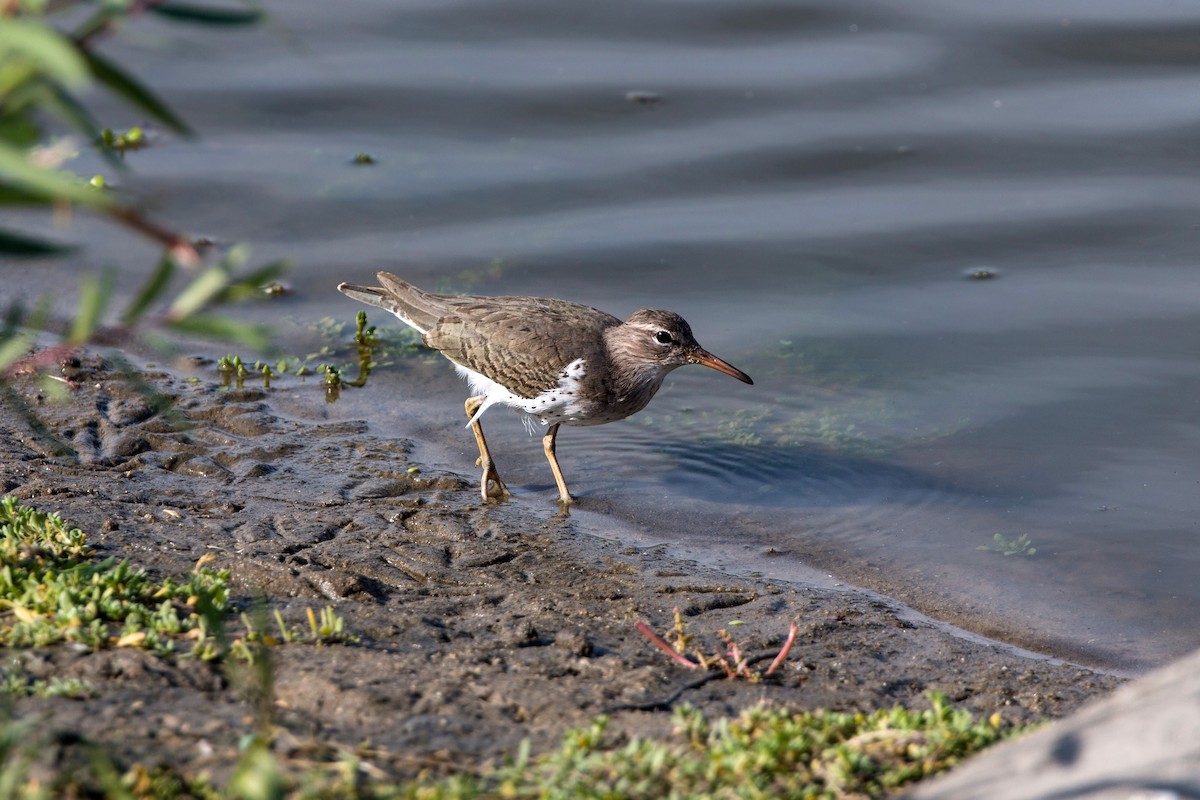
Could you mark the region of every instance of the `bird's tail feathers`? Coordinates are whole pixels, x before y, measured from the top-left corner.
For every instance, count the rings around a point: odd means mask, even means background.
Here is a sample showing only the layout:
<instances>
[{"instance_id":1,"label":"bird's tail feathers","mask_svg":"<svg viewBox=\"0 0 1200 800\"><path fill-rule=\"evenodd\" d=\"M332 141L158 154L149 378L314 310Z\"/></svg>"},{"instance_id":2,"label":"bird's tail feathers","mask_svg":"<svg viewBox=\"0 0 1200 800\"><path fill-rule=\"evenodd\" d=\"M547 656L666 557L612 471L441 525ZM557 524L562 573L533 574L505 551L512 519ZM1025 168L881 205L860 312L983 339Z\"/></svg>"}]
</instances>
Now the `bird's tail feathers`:
<instances>
[{"instance_id":1,"label":"bird's tail feathers","mask_svg":"<svg viewBox=\"0 0 1200 800\"><path fill-rule=\"evenodd\" d=\"M423 291L389 273L381 272L376 275L384 287L369 287L342 283L337 286L338 290L355 300L384 309L395 315L402 321L422 334L426 333L441 315L435 305L430 302Z\"/></svg>"}]
</instances>

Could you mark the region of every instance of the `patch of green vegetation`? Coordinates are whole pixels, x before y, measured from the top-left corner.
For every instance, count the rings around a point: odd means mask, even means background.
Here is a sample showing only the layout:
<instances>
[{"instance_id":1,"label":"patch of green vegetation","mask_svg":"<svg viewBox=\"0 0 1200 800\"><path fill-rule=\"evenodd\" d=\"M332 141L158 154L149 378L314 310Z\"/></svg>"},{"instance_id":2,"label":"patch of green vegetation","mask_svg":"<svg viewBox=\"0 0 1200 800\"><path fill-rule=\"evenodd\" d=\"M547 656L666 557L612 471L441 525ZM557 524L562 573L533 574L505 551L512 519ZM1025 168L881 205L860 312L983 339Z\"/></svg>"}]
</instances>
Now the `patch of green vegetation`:
<instances>
[{"instance_id":1,"label":"patch of green vegetation","mask_svg":"<svg viewBox=\"0 0 1200 800\"><path fill-rule=\"evenodd\" d=\"M1037 552L1030 537L1026 533L1015 537L1009 537L1000 532L993 534L993 545L979 545L976 550L997 552L1006 557L1018 555L1029 556L1034 556Z\"/></svg>"},{"instance_id":2,"label":"patch of green vegetation","mask_svg":"<svg viewBox=\"0 0 1200 800\"><path fill-rule=\"evenodd\" d=\"M81 699L95 696L96 690L92 685L82 679L54 677L49 679L33 678L27 675L18 663L14 668L4 671L0 683L0 692L12 698L29 697L47 698L52 697L65 697L75 699Z\"/></svg>"},{"instance_id":3,"label":"patch of green vegetation","mask_svg":"<svg viewBox=\"0 0 1200 800\"><path fill-rule=\"evenodd\" d=\"M293 798L420 798L424 800L480 800L484 798L807 798L811 800L880 797L952 767L965 757L1015 732L996 715L979 722L968 712L954 708L934 692L929 710L898 708L865 714L790 711L759 704L732 719L712 720L691 706L676 710L673 735L663 740L640 738L625 740L609 734L606 717L565 734L557 749L535 758L526 742L504 766L399 784L390 782L357 751L344 751L336 759L316 764L306 759L296 763L272 749L268 733L249 736L227 787L217 787L209 779L185 776L169 766L150 770L137 765L121 776L101 752L91 759L93 775L69 775L55 789L90 787L89 796L108 798ZM0 728L0 774L18 798L31 787L26 749L36 745L10 733L19 723Z\"/></svg>"},{"instance_id":4,"label":"patch of green vegetation","mask_svg":"<svg viewBox=\"0 0 1200 800\"><path fill-rule=\"evenodd\" d=\"M333 607L325 607L317 616L311 608L307 608L306 612L311 634L311 641L320 644L327 644L349 642L353 643L358 641L358 637L346 631L344 618L337 614Z\"/></svg>"},{"instance_id":5,"label":"patch of green vegetation","mask_svg":"<svg viewBox=\"0 0 1200 800\"><path fill-rule=\"evenodd\" d=\"M268 625L265 612L261 608L250 614L242 614L241 619L246 633L233 643L233 649L244 661L252 662L261 654L256 646L273 647L281 643L305 642L318 645L335 644L357 644L360 638L346 629L344 618L339 615L333 607L326 607L317 613L310 607L305 609L308 626L308 635L300 628L288 625L277 608L272 614L278 634L267 632Z\"/></svg>"},{"instance_id":6,"label":"patch of green vegetation","mask_svg":"<svg viewBox=\"0 0 1200 800\"><path fill-rule=\"evenodd\" d=\"M881 375L865 366L873 356L843 342L805 342L802 347L790 340L780 340L750 360L764 366L768 375L776 375L788 382L816 388L804 390L790 402L732 408L705 409L697 412L662 415L642 412L637 419L643 424L687 431L692 437L740 448L802 448L821 447L851 458L878 458L889 451L888 431L910 429L921 423L908 423L892 401L890 387L881 384ZM926 434L930 438L946 433L937 429ZM833 401L826 399L832 394L837 395Z\"/></svg>"},{"instance_id":7,"label":"patch of green vegetation","mask_svg":"<svg viewBox=\"0 0 1200 800\"><path fill-rule=\"evenodd\" d=\"M335 402L339 399L341 388L344 384L341 378L340 371L338 368L331 365L322 365L319 369L324 375L324 379L323 383L326 390L326 402L331 403Z\"/></svg>"},{"instance_id":8,"label":"patch of green vegetation","mask_svg":"<svg viewBox=\"0 0 1200 800\"><path fill-rule=\"evenodd\" d=\"M246 380L252 373L261 377L263 389L271 389L271 379L281 372L281 367L286 363L282 361L276 363L274 370L269 363L257 360L250 364L237 355L229 354L217 360L217 371L221 379L222 388L231 388L243 389Z\"/></svg>"},{"instance_id":9,"label":"patch of green vegetation","mask_svg":"<svg viewBox=\"0 0 1200 800\"><path fill-rule=\"evenodd\" d=\"M66 641L96 649L112 646L145 648L161 654L176 652L183 643L190 644L189 654L208 660L230 652L240 660L252 664L258 654L255 646L272 647L280 643L355 644L359 638L347 630L344 619L330 606L317 612L306 608L309 635L286 625L278 611L274 612L280 633L278 638L265 633L265 625L243 613L244 635L225 644L225 619L229 609L228 572L207 570L202 559L187 579L154 581L143 571L113 557L97 562L82 530L67 527L58 514L47 514L19 504L15 497L0 498L0 646L41 647ZM80 688L52 684L38 686L35 681L25 693L67 692ZM24 679L10 672L3 677L3 688L13 693Z\"/></svg>"},{"instance_id":10,"label":"patch of green vegetation","mask_svg":"<svg viewBox=\"0 0 1200 800\"><path fill-rule=\"evenodd\" d=\"M323 383L326 390L326 401L331 403L339 399L342 386L363 387L372 369L381 365L390 365L392 361L379 362L379 358L386 359L398 351L392 351L381 336L376 333L376 327L367 325L366 311L359 311L356 316L355 332L352 338L357 355L358 375L354 380L344 380L341 376L342 370L350 365L340 367L330 363L321 363L314 370L324 375ZM340 354L345 340L346 325L326 317L317 323L317 328L326 340L320 351L308 355L302 362L298 375L308 370L308 362L320 357ZM405 336L403 348L414 352L420 343L419 335L412 329L404 327L402 331Z\"/></svg>"},{"instance_id":11,"label":"patch of green vegetation","mask_svg":"<svg viewBox=\"0 0 1200 800\"><path fill-rule=\"evenodd\" d=\"M259 360L250 363L234 353L218 359L217 368L223 387L243 388L246 379L253 374L261 376L263 387L269 389L273 378L288 375L300 377L320 374L329 403L337 400L343 387L360 387L365 385L371 371L380 366L390 366L395 358L416 354L421 346L420 336L413 329L398 326L380 334L374 325L369 325L366 311L359 311L356 316L354 334L348 337L349 325L327 318L318 321L314 327L323 342L319 350L303 356L284 356L272 364ZM351 380L343 378L343 373L351 367L357 363L357 376ZM354 348L355 362L347 362L347 337Z\"/></svg>"},{"instance_id":12,"label":"patch of green vegetation","mask_svg":"<svg viewBox=\"0 0 1200 800\"><path fill-rule=\"evenodd\" d=\"M763 437L759 427L769 415L770 410L764 407L759 409L743 408L734 409L729 417L717 423L714 435L719 441L739 447L757 447L763 444Z\"/></svg>"},{"instance_id":13,"label":"patch of green vegetation","mask_svg":"<svg viewBox=\"0 0 1200 800\"><path fill-rule=\"evenodd\" d=\"M19 505L14 496L0 498L0 645L15 647L39 647L62 642L78 643L94 649L112 646L144 648L163 653L172 652L182 643L190 644L190 652L200 658L215 658L219 653L214 638L228 604L227 571L213 572L200 565L185 580L153 580L142 570L131 567L128 561L95 560L82 531L67 527L58 514L47 514Z\"/></svg>"},{"instance_id":14,"label":"patch of green vegetation","mask_svg":"<svg viewBox=\"0 0 1200 800\"><path fill-rule=\"evenodd\" d=\"M330 357L344 356L347 340L352 341L357 351L366 346L371 348L375 366L389 365L393 359L405 357L419 351L422 347L422 341L419 333L410 327L402 325L388 326L380 332L375 326L367 324L368 320L365 311L359 311L356 315L353 329L349 323L328 317L319 319L313 327L324 343L319 351L305 355L303 361L307 363Z\"/></svg>"},{"instance_id":15,"label":"patch of green vegetation","mask_svg":"<svg viewBox=\"0 0 1200 800\"><path fill-rule=\"evenodd\" d=\"M674 735L663 740L610 736L606 718L565 734L559 748L535 758L526 744L504 765L397 785L369 763L368 751L343 751L319 763L274 749L274 646L302 640L322 644L354 642L335 609L307 610L308 631L288 625L275 611L276 638L263 605L244 617L245 633L228 647L220 645L227 604L226 574L205 571L202 563L186 582L154 581L125 562L97 561L82 532L66 526L58 515L38 512L7 496L0 501L0 645L78 642L91 647L136 646L169 653L179 641L193 641L192 654L209 659L227 652L251 668L245 689L255 710L256 730L245 738L242 755L225 787L169 767L151 770L135 765L123 774L99 744L90 744L89 767L49 776L32 768L42 745L25 720L0 721L0 782L6 796L25 798L68 795L119 798L415 798L465 800L480 798L798 797L807 798L877 797L946 769L968 755L1014 732L997 714L982 722L931 693L929 710L898 708L867 714L799 712L765 706L752 707L733 719L712 720L692 707L676 710ZM85 696L92 689L82 682L66 680L32 681L15 669L4 675L0 688L12 696Z\"/></svg>"},{"instance_id":16,"label":"patch of green vegetation","mask_svg":"<svg viewBox=\"0 0 1200 800\"><path fill-rule=\"evenodd\" d=\"M600 718L589 727L567 733L559 750L533 760L523 751L513 763L477 778L460 778L426 787L421 796L431 798L473 798L486 796L607 798L614 797L779 797L812 798L875 797L948 768L966 756L1000 739L1008 732L998 716L982 722L948 704L943 696L931 693L929 710L912 710L899 707L866 715L825 711L795 712L764 706L750 708L734 719L713 722L693 707L676 710L674 738L664 741L637 738L622 744L606 737L606 720Z\"/></svg>"},{"instance_id":17,"label":"patch of green vegetation","mask_svg":"<svg viewBox=\"0 0 1200 800\"><path fill-rule=\"evenodd\" d=\"M341 381L342 385L358 387L364 386L371 371L376 364L374 360L374 353L383 345L380 339L376 334L376 326L367 326L367 315L365 311L359 311L356 316L356 330L353 340L358 354L358 376L352 381Z\"/></svg>"},{"instance_id":18,"label":"patch of green vegetation","mask_svg":"<svg viewBox=\"0 0 1200 800\"><path fill-rule=\"evenodd\" d=\"M906 442L918 435L924 442L949 437L971 424L969 419L930 419L921 408L912 404L897 405L896 393L910 387L915 379L911 371L879 370L879 353L865 350L860 342L839 340L795 342L781 339L746 357L755 376L763 373L800 388L782 402L735 408L706 409L697 413L656 416L643 412L637 419L644 424L687 430L691 436L736 447L823 448L846 457L870 459L888 455L899 431Z\"/></svg>"}]
</instances>

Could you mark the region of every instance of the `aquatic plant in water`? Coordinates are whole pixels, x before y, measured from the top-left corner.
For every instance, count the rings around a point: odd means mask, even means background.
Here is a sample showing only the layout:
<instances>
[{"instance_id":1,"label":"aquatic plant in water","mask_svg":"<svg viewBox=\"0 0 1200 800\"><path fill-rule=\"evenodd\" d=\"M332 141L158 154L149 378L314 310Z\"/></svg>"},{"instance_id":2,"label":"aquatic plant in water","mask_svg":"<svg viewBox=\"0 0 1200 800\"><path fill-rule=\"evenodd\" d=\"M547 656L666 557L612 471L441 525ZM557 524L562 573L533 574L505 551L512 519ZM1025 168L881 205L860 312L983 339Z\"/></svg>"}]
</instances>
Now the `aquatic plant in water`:
<instances>
[{"instance_id":1,"label":"aquatic plant in water","mask_svg":"<svg viewBox=\"0 0 1200 800\"><path fill-rule=\"evenodd\" d=\"M1037 553L1037 549L1033 546L1033 542L1027 534L1021 534L1015 537L1010 537L998 532L993 535L993 545L979 545L976 550L997 552L1006 557L1017 555L1032 556Z\"/></svg>"}]
</instances>

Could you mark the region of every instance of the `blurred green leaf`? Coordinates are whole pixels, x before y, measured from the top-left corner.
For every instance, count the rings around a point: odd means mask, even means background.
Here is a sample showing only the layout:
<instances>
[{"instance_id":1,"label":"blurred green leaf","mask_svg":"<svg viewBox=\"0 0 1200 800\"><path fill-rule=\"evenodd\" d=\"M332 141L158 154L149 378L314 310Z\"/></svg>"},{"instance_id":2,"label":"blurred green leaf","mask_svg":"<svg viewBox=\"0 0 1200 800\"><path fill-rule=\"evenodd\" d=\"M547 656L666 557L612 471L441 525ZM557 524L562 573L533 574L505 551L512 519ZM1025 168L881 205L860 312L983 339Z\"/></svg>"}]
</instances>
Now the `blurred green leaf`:
<instances>
[{"instance_id":1,"label":"blurred green leaf","mask_svg":"<svg viewBox=\"0 0 1200 800\"><path fill-rule=\"evenodd\" d=\"M10 231L0 229L0 254L12 256L20 256L31 257L61 254L76 249L71 245L63 244Z\"/></svg>"},{"instance_id":2,"label":"blurred green leaf","mask_svg":"<svg viewBox=\"0 0 1200 800\"><path fill-rule=\"evenodd\" d=\"M192 136L193 133L186 123L173 112L148 89L113 63L89 50L82 52L87 64L95 78L114 93L123 98L136 108L149 115L183 136Z\"/></svg>"},{"instance_id":3,"label":"blurred green leaf","mask_svg":"<svg viewBox=\"0 0 1200 800\"><path fill-rule=\"evenodd\" d=\"M48 137L42 121L53 117L97 145L101 155L114 165L125 166L117 155L145 143L138 128L113 136L116 146L104 147L101 126L81 100L83 88L99 85L149 119L185 137L193 134L187 124L153 91L122 64L92 50L99 40L146 10L178 21L227 26L257 23L266 16L253 0L224 0L224 5L208 5L208 0L157 0L147 3L140 0L69 0L61 5L77 12L67 21L74 35L62 33L40 17L57 9L32 0L0 12L0 209L18 204L59 205L70 203L91 207L178 252L191 252L177 235L143 217L116 194L102 189L103 176L95 177L92 186L62 166L77 155L78 139ZM262 350L270 344L267 328L202 312L217 303L248 298L285 269L283 261L267 264L234 278L246 265L248 249L235 246L216 265L199 273L173 299L171 289L182 262L164 254L120 316L122 325L133 327L164 305L170 306L160 324L177 332L234 341ZM78 304L64 341L74 344L86 342L109 320L116 281L114 270L80 280ZM41 310L29 319L15 303L0 336L0 364L10 364L39 343L38 333L48 322ZM13 230L0 229L0 257L49 254L71 248L22 230Z\"/></svg>"},{"instance_id":4,"label":"blurred green leaf","mask_svg":"<svg viewBox=\"0 0 1200 800\"><path fill-rule=\"evenodd\" d=\"M236 342L257 350L263 350L269 346L270 338L269 329L265 326L246 323L215 315L196 314L171 322L171 327L179 331L204 337Z\"/></svg>"},{"instance_id":5,"label":"blurred green leaf","mask_svg":"<svg viewBox=\"0 0 1200 800\"><path fill-rule=\"evenodd\" d=\"M173 275L176 263L173 257L168 253L161 258L154 272L144 284L138 294L126 310L122 317L122 322L127 325L131 325L137 322L163 293Z\"/></svg>"},{"instance_id":6,"label":"blurred green leaf","mask_svg":"<svg viewBox=\"0 0 1200 800\"><path fill-rule=\"evenodd\" d=\"M23 206L36 205L45 205L51 202L49 198L9 185L5 185L0 179L0 205L19 205Z\"/></svg>"},{"instance_id":7,"label":"blurred green leaf","mask_svg":"<svg viewBox=\"0 0 1200 800\"><path fill-rule=\"evenodd\" d=\"M100 208L107 208L116 204L113 196L92 187L72 175L41 167L32 163L25 152L0 141L0 187L6 184L14 190L23 191L50 201L69 201Z\"/></svg>"},{"instance_id":8,"label":"blurred green leaf","mask_svg":"<svg viewBox=\"0 0 1200 800\"><path fill-rule=\"evenodd\" d=\"M0 62L4 68L0 73L0 96L12 88L5 79L11 81L18 77L14 68L22 59L52 80L72 88L82 88L88 82L88 68L78 50L68 39L47 25L0 16Z\"/></svg>"},{"instance_id":9,"label":"blurred green leaf","mask_svg":"<svg viewBox=\"0 0 1200 800\"><path fill-rule=\"evenodd\" d=\"M262 739L256 736L240 759L229 782L230 794L243 800L276 800L285 796L286 782L281 770L279 761Z\"/></svg>"},{"instance_id":10,"label":"blurred green leaf","mask_svg":"<svg viewBox=\"0 0 1200 800\"><path fill-rule=\"evenodd\" d=\"M130 0L115 0L99 4L100 8L76 28L71 38L81 46L87 46L92 39L106 31L114 29L120 21L128 17ZM74 1L73 5L86 5Z\"/></svg>"},{"instance_id":11,"label":"blurred green leaf","mask_svg":"<svg viewBox=\"0 0 1200 800\"><path fill-rule=\"evenodd\" d=\"M104 271L100 276L88 275L81 280L79 304L67 341L72 344L81 344L87 341L99 325L109 304L115 283L115 271L110 269Z\"/></svg>"},{"instance_id":12,"label":"blurred green leaf","mask_svg":"<svg viewBox=\"0 0 1200 800\"><path fill-rule=\"evenodd\" d=\"M29 148L37 144L42 134L40 128L30 120L15 116L0 117L0 140L15 146Z\"/></svg>"},{"instance_id":13,"label":"blurred green leaf","mask_svg":"<svg viewBox=\"0 0 1200 800\"><path fill-rule=\"evenodd\" d=\"M225 26L254 24L262 20L265 15L261 10L250 8L218 8L193 5L187 3L167 2L151 6L150 10L159 15L182 21Z\"/></svg>"},{"instance_id":14,"label":"blurred green leaf","mask_svg":"<svg viewBox=\"0 0 1200 800\"><path fill-rule=\"evenodd\" d=\"M210 302L229 282L229 272L224 265L215 265L202 273L175 299L168 312L168 316L174 323L183 320Z\"/></svg>"},{"instance_id":15,"label":"blurred green leaf","mask_svg":"<svg viewBox=\"0 0 1200 800\"><path fill-rule=\"evenodd\" d=\"M90 744L87 749L89 760L92 770L103 796L115 800L135 800L136 796L124 783L120 772L108 754L100 745Z\"/></svg>"},{"instance_id":16,"label":"blurred green leaf","mask_svg":"<svg viewBox=\"0 0 1200 800\"><path fill-rule=\"evenodd\" d=\"M34 335L30 330L15 333L10 337L0 341L0 373L25 356L32 348L35 340Z\"/></svg>"},{"instance_id":17,"label":"blurred green leaf","mask_svg":"<svg viewBox=\"0 0 1200 800\"><path fill-rule=\"evenodd\" d=\"M250 246L244 242L240 242L231 246L225 253L221 259L221 265L226 269L227 273L231 274L248 262L250 256L251 250Z\"/></svg>"},{"instance_id":18,"label":"blurred green leaf","mask_svg":"<svg viewBox=\"0 0 1200 800\"><path fill-rule=\"evenodd\" d=\"M240 277L233 283L224 288L215 299L220 302L238 302L263 297L263 286L285 273L289 265L287 260L281 259L262 266L246 275Z\"/></svg>"}]
</instances>

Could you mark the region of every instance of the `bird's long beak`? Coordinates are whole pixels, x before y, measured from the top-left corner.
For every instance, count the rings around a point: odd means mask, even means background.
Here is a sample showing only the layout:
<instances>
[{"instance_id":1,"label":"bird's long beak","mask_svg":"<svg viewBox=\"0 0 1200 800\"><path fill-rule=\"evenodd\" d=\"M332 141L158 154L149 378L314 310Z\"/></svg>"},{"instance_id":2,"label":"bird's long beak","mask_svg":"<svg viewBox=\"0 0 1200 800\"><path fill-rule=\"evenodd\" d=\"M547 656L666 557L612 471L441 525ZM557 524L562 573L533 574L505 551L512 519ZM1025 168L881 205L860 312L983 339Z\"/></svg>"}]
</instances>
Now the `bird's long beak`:
<instances>
[{"instance_id":1,"label":"bird's long beak","mask_svg":"<svg viewBox=\"0 0 1200 800\"><path fill-rule=\"evenodd\" d=\"M746 374L714 355L702 349L698 349L690 354L690 360L694 363L708 367L733 377L747 384L753 385L752 379Z\"/></svg>"}]
</instances>

